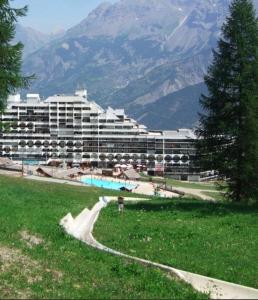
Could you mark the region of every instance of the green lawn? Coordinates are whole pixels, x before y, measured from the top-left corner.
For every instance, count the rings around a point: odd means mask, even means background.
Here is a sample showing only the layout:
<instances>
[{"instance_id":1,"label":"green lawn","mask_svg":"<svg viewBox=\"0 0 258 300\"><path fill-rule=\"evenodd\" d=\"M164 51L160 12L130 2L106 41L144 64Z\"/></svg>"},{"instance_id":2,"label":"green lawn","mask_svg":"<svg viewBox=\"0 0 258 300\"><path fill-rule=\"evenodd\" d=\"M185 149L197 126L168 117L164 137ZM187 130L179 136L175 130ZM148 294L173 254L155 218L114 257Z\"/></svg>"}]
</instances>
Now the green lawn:
<instances>
[{"instance_id":1,"label":"green lawn","mask_svg":"<svg viewBox=\"0 0 258 300\"><path fill-rule=\"evenodd\" d=\"M100 195L109 195L119 194L112 191L82 187L75 187L62 184L52 184L17 178L12 178L0 176L0 269L0 298L25 298L70 299L81 298L102 299L106 298L129 299L208 299L207 295L195 292L190 286L169 277L161 271L154 268L146 267L128 260L95 250L76 240L66 235L58 224L60 219L69 212L77 215L84 207L92 207ZM111 214L115 213L111 206L106 212ZM107 234L102 218L103 235ZM106 224L107 228L111 228L115 224ZM98 233L102 234L99 226ZM132 210L132 217L136 214ZM109 220L113 223L113 217Z\"/></svg>"},{"instance_id":2,"label":"green lawn","mask_svg":"<svg viewBox=\"0 0 258 300\"><path fill-rule=\"evenodd\" d=\"M173 187L178 187L196 189L209 190L213 191L218 189L218 187L216 183L211 182L207 183L203 182L203 183L196 182L192 182L176 180L168 177L166 179L165 177L166 183L167 185L171 185ZM157 178L157 180L161 180L162 178L160 177L153 177L145 175L142 173L140 173L142 182L143 181L151 181L151 180L155 181L156 179Z\"/></svg>"},{"instance_id":3,"label":"green lawn","mask_svg":"<svg viewBox=\"0 0 258 300\"><path fill-rule=\"evenodd\" d=\"M206 192L201 192L205 195L209 196L218 201L220 201L225 202L226 200L226 198L223 193L219 192L209 191L210 192L204 191Z\"/></svg>"},{"instance_id":4,"label":"green lawn","mask_svg":"<svg viewBox=\"0 0 258 300\"><path fill-rule=\"evenodd\" d=\"M258 288L258 207L250 207L221 203L210 203L192 199L170 200L158 200L126 205L126 209L123 215L118 215L116 204L112 204L103 211L96 225L94 236L105 245L125 253L172 266L181 269L252 287Z\"/></svg>"},{"instance_id":5,"label":"green lawn","mask_svg":"<svg viewBox=\"0 0 258 300\"><path fill-rule=\"evenodd\" d=\"M168 185L172 185L172 187L177 187L188 188L195 189L212 190L217 190L217 187L215 183L201 183L187 182L176 180L170 178L166 178L166 182Z\"/></svg>"}]
</instances>

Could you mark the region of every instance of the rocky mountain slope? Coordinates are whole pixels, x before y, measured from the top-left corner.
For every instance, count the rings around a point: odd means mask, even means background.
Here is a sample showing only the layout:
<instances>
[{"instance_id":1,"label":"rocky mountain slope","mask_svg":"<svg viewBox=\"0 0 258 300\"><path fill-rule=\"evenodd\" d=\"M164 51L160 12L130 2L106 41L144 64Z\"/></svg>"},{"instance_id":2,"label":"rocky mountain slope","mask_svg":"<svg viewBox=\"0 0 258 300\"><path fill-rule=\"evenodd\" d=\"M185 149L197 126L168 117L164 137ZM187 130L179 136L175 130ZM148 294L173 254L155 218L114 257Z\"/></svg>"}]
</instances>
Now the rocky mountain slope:
<instances>
[{"instance_id":1,"label":"rocky mountain slope","mask_svg":"<svg viewBox=\"0 0 258 300\"><path fill-rule=\"evenodd\" d=\"M30 54L38 50L47 44L54 40L56 40L62 37L64 33L62 30L58 32L51 34L45 34L30 27L25 27L17 23L16 28L16 34L14 39L13 42L14 43L21 41L24 45L23 53L23 57L25 58Z\"/></svg>"},{"instance_id":2,"label":"rocky mountain slope","mask_svg":"<svg viewBox=\"0 0 258 300\"><path fill-rule=\"evenodd\" d=\"M27 73L35 73L37 78L32 86L32 90L46 96L55 93L72 92L77 86L85 86L88 90L90 97L104 106L125 107L128 113L136 117L150 127L156 129L192 126L197 122L198 100L200 93L204 90L203 77L211 58L211 49L216 46L216 42L220 34L220 28L226 16L229 0L121 0L114 4L104 3L96 9L84 20L66 32L64 36L49 43L26 58L23 70Z\"/></svg>"},{"instance_id":3,"label":"rocky mountain slope","mask_svg":"<svg viewBox=\"0 0 258 300\"><path fill-rule=\"evenodd\" d=\"M34 52L42 47L51 40L51 36L44 34L33 29L29 27L25 27L18 24L17 23L16 30L16 35L14 40L14 44L15 43L21 40L24 45L23 56L25 57L29 54Z\"/></svg>"}]
</instances>

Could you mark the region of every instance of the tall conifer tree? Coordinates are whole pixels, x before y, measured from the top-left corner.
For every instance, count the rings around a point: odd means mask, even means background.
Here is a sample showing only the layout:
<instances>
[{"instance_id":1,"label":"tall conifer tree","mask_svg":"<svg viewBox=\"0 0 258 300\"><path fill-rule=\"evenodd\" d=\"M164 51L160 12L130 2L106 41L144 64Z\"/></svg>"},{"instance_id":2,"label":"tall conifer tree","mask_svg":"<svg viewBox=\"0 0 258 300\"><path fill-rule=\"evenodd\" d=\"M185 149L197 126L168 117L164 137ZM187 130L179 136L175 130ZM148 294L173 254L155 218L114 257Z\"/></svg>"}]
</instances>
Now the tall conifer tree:
<instances>
[{"instance_id":1,"label":"tall conifer tree","mask_svg":"<svg viewBox=\"0 0 258 300\"><path fill-rule=\"evenodd\" d=\"M218 43L218 48L214 53L214 59L204 79L209 91L208 95L202 95L200 102L205 112L200 117L200 124L197 133L200 138L197 145L200 155L201 168L218 170L220 175L228 179L229 187L229 197L236 202L254 200L258 202L258 25L253 5L251 0L233 0L230 6L229 15L222 28L222 36Z\"/></svg>"},{"instance_id":2,"label":"tall conifer tree","mask_svg":"<svg viewBox=\"0 0 258 300\"><path fill-rule=\"evenodd\" d=\"M12 41L15 35L15 25L17 21L17 18L26 15L27 7L24 7L20 9L12 8L11 9L9 0L0 0L0 111L3 111L6 105L6 101L9 95L19 88L23 88L28 86L29 80L33 77L24 77L21 75L22 53L23 46L22 43L13 44Z\"/></svg>"}]
</instances>

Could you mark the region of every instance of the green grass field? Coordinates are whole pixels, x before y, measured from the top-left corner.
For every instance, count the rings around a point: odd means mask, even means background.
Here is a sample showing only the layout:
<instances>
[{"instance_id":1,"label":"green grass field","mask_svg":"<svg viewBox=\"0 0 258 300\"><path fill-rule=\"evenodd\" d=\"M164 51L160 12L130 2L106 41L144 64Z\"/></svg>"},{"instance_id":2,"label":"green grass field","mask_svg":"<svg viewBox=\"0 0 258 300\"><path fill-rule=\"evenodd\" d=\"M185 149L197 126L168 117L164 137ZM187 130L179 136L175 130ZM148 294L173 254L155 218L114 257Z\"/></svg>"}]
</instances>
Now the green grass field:
<instances>
[{"instance_id":1,"label":"green grass field","mask_svg":"<svg viewBox=\"0 0 258 300\"><path fill-rule=\"evenodd\" d=\"M210 192L204 191L206 192L201 192L205 195L209 196L218 201L225 202L227 202L227 199L223 193L219 192L209 191Z\"/></svg>"},{"instance_id":2,"label":"green grass field","mask_svg":"<svg viewBox=\"0 0 258 300\"><path fill-rule=\"evenodd\" d=\"M190 199L158 200L133 204L127 204L123 215L118 215L116 204L112 204L103 211L96 225L94 235L102 244L125 253L168 265L188 271L240 284L258 288L258 207L246 207L238 205L219 203L211 203Z\"/></svg>"},{"instance_id":3,"label":"green grass field","mask_svg":"<svg viewBox=\"0 0 258 300\"><path fill-rule=\"evenodd\" d=\"M172 186L173 187L178 187L187 188L196 189L209 190L214 191L212 190L217 190L217 187L215 183L203 183L187 182L176 180L170 178L166 178L166 182L167 184Z\"/></svg>"},{"instance_id":4,"label":"green grass field","mask_svg":"<svg viewBox=\"0 0 258 300\"><path fill-rule=\"evenodd\" d=\"M0 269L0 299L8 298L87 299L104 299L108 298L129 299L208 299L207 295L195 292L190 286L169 277L161 271L150 267L146 267L128 260L95 250L65 234L58 224L60 219L69 212L76 216L84 207L92 207L100 195L115 195L117 192L92 188L70 186L62 184L54 184L0 176ZM98 234L112 238L119 234L119 230L113 227L119 222L124 222L115 215L114 206L106 210L105 220L112 223L105 225L102 217L100 227L98 227ZM132 211L129 215L129 210L124 219L135 216L135 224L138 224L138 211ZM105 228L114 228L114 235L107 232ZM138 232L132 232L141 238L141 228ZM124 231L121 238L128 237L128 232ZM158 239L160 231L156 231ZM126 229L123 224L121 230Z\"/></svg>"},{"instance_id":5,"label":"green grass field","mask_svg":"<svg viewBox=\"0 0 258 300\"><path fill-rule=\"evenodd\" d=\"M218 189L218 188L217 184L212 182L208 183L203 182L203 183L196 182L192 182L176 180L168 177L162 180L165 180L167 185L171 185L173 187L178 187L195 189L208 190L213 191ZM151 177L143 174L143 173L139 173L141 174L141 180L143 181L147 181L147 182L152 180L155 181L156 179L156 177ZM161 180L163 178L157 177L157 180Z\"/></svg>"}]
</instances>

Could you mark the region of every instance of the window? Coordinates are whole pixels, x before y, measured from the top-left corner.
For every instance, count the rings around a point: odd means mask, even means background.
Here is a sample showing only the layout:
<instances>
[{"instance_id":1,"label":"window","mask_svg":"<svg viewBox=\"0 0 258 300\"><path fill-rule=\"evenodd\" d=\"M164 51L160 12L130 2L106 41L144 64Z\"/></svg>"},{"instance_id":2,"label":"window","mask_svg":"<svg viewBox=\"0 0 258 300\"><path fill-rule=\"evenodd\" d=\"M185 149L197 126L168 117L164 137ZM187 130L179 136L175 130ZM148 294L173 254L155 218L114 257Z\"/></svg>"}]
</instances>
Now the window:
<instances>
[{"instance_id":1,"label":"window","mask_svg":"<svg viewBox=\"0 0 258 300\"><path fill-rule=\"evenodd\" d=\"M65 142L64 141L60 141L59 144L60 147L63 148L65 147Z\"/></svg>"},{"instance_id":2,"label":"window","mask_svg":"<svg viewBox=\"0 0 258 300\"><path fill-rule=\"evenodd\" d=\"M40 141L36 141L35 143L36 147L40 148L39 147L41 146L41 142Z\"/></svg>"},{"instance_id":3,"label":"window","mask_svg":"<svg viewBox=\"0 0 258 300\"><path fill-rule=\"evenodd\" d=\"M180 161L180 157L177 155L176 154L173 158L173 160L176 164L177 163Z\"/></svg>"},{"instance_id":4,"label":"window","mask_svg":"<svg viewBox=\"0 0 258 300\"><path fill-rule=\"evenodd\" d=\"M28 144L29 147L33 147L33 141L29 141Z\"/></svg>"},{"instance_id":5,"label":"window","mask_svg":"<svg viewBox=\"0 0 258 300\"><path fill-rule=\"evenodd\" d=\"M165 159L166 162L170 162L172 160L171 156L167 155L166 154Z\"/></svg>"},{"instance_id":6,"label":"window","mask_svg":"<svg viewBox=\"0 0 258 300\"><path fill-rule=\"evenodd\" d=\"M44 141L43 145L45 146L43 147L48 147L49 146L49 142L48 141Z\"/></svg>"}]
</instances>

